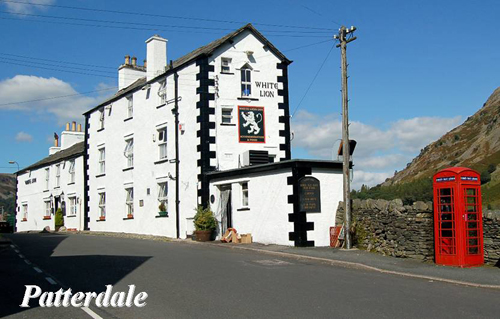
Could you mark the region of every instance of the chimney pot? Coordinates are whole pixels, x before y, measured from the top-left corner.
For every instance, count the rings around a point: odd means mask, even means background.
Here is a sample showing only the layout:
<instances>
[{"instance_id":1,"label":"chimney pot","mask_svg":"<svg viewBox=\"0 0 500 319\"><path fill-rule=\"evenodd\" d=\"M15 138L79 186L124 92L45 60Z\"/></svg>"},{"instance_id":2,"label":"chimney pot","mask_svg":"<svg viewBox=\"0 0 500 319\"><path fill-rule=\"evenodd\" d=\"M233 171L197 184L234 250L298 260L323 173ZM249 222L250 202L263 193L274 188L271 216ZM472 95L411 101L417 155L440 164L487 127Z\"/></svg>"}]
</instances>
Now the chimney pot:
<instances>
[{"instance_id":1,"label":"chimney pot","mask_svg":"<svg viewBox=\"0 0 500 319\"><path fill-rule=\"evenodd\" d=\"M76 131L76 122L74 121L72 122L71 131Z\"/></svg>"},{"instance_id":2,"label":"chimney pot","mask_svg":"<svg viewBox=\"0 0 500 319\"><path fill-rule=\"evenodd\" d=\"M70 123L68 123L70 122L66 123L66 129L64 130L69 131L70 129Z\"/></svg>"},{"instance_id":3,"label":"chimney pot","mask_svg":"<svg viewBox=\"0 0 500 319\"><path fill-rule=\"evenodd\" d=\"M132 57L132 66L134 66L134 68L137 64L137 59L134 55L134 57Z\"/></svg>"},{"instance_id":4,"label":"chimney pot","mask_svg":"<svg viewBox=\"0 0 500 319\"><path fill-rule=\"evenodd\" d=\"M130 57L131 56L127 55L125 57L125 65L130 65Z\"/></svg>"},{"instance_id":5,"label":"chimney pot","mask_svg":"<svg viewBox=\"0 0 500 319\"><path fill-rule=\"evenodd\" d=\"M144 68L147 68L147 60L146 59L142 62L144 62Z\"/></svg>"},{"instance_id":6,"label":"chimney pot","mask_svg":"<svg viewBox=\"0 0 500 319\"><path fill-rule=\"evenodd\" d=\"M81 132L81 124L78 124L78 130L77 128L78 132Z\"/></svg>"}]
</instances>

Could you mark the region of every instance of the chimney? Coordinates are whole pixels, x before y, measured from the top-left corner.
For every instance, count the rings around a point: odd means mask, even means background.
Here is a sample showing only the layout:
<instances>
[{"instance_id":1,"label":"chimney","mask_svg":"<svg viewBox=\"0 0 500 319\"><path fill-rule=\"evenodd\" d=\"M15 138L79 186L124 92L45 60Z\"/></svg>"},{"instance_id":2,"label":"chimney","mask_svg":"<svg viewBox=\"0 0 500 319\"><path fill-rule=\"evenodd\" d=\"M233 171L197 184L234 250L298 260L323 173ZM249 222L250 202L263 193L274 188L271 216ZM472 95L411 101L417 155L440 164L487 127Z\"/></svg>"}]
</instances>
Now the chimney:
<instances>
[{"instance_id":1,"label":"chimney","mask_svg":"<svg viewBox=\"0 0 500 319\"><path fill-rule=\"evenodd\" d=\"M70 123L68 123L70 122L66 123L66 129L64 130L69 131L70 129Z\"/></svg>"},{"instance_id":2,"label":"chimney","mask_svg":"<svg viewBox=\"0 0 500 319\"><path fill-rule=\"evenodd\" d=\"M132 66L136 67L137 63L137 57L133 56L135 57L132 57Z\"/></svg>"},{"instance_id":3,"label":"chimney","mask_svg":"<svg viewBox=\"0 0 500 319\"><path fill-rule=\"evenodd\" d=\"M82 129L81 124L78 124L78 128L77 131L80 132L81 132L81 127Z\"/></svg>"},{"instance_id":4,"label":"chimney","mask_svg":"<svg viewBox=\"0 0 500 319\"><path fill-rule=\"evenodd\" d=\"M54 135L54 147L59 147L59 137L55 132ZM68 124L69 126L69 123Z\"/></svg>"},{"instance_id":5,"label":"chimney","mask_svg":"<svg viewBox=\"0 0 500 319\"><path fill-rule=\"evenodd\" d=\"M131 56L127 55L125 57L125 65L130 65L130 57Z\"/></svg>"},{"instance_id":6,"label":"chimney","mask_svg":"<svg viewBox=\"0 0 500 319\"><path fill-rule=\"evenodd\" d=\"M147 47L147 79L148 81L160 74L163 73L167 64L167 39L162 38L158 35L154 35L146 41Z\"/></svg>"},{"instance_id":7,"label":"chimney","mask_svg":"<svg viewBox=\"0 0 500 319\"><path fill-rule=\"evenodd\" d=\"M145 69L146 67L147 69L147 60L146 59L143 61L144 65L143 63Z\"/></svg>"},{"instance_id":8,"label":"chimney","mask_svg":"<svg viewBox=\"0 0 500 319\"><path fill-rule=\"evenodd\" d=\"M72 123L71 131L74 131L75 133L76 129L76 123L74 120Z\"/></svg>"}]
</instances>

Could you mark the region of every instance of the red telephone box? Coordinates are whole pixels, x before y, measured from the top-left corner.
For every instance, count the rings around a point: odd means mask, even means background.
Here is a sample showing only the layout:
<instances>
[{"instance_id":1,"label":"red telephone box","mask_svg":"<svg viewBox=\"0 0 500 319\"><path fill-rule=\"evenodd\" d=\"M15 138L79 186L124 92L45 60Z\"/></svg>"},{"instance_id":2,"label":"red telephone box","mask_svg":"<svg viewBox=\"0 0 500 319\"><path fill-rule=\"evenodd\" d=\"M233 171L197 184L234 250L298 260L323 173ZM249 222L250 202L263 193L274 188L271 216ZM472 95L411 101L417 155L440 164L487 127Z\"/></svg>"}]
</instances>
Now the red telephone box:
<instances>
[{"instance_id":1,"label":"red telephone box","mask_svg":"<svg viewBox=\"0 0 500 319\"><path fill-rule=\"evenodd\" d=\"M437 264L464 267L479 266L484 264L482 208L480 181L480 175L476 171L461 167L454 167L439 171L433 176L434 199L434 221L435 243L435 260Z\"/></svg>"}]
</instances>

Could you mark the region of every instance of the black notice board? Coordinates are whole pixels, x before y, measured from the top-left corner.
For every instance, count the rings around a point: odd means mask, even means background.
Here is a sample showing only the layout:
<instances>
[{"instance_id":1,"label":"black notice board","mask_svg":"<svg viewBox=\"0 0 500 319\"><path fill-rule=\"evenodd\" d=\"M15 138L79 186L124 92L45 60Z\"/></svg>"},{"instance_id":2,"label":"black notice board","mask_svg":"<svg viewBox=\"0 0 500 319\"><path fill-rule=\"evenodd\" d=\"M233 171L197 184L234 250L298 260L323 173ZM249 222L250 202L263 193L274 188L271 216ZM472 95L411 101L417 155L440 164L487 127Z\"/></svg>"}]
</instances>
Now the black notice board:
<instances>
[{"instance_id":1,"label":"black notice board","mask_svg":"<svg viewBox=\"0 0 500 319\"><path fill-rule=\"evenodd\" d=\"M320 184L319 180L313 177L303 177L298 181L299 185L299 207L300 211L307 212L321 212L320 191Z\"/></svg>"}]
</instances>

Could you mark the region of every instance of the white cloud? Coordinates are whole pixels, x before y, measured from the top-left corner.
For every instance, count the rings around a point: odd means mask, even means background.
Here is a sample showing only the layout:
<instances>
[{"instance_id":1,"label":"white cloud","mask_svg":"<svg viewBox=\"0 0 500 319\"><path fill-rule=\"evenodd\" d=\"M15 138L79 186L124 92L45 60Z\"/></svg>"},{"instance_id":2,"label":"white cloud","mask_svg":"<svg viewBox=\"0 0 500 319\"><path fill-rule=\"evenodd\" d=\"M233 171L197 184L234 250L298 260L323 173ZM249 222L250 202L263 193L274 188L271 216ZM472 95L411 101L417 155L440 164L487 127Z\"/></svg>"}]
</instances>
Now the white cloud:
<instances>
[{"instance_id":1,"label":"white cloud","mask_svg":"<svg viewBox=\"0 0 500 319\"><path fill-rule=\"evenodd\" d=\"M410 119L403 119L390 123L387 129L381 129L377 127L354 121L349 124L350 138L358 141L353 157L355 168L353 186L359 187L363 184L373 186L392 176L395 170L400 170L418 154L419 150L440 137L454 127L460 124L461 117L446 118L434 117L418 117ZM329 159L335 158L341 137L341 120L332 116L321 116L301 110L292 122L292 130L294 134L292 146L305 150L311 157Z\"/></svg>"},{"instance_id":2,"label":"white cloud","mask_svg":"<svg viewBox=\"0 0 500 319\"><path fill-rule=\"evenodd\" d=\"M26 2L37 4L39 4L50 5L55 3L57 1L55 0L34 0L26 1L28 0L24 0L19 2L4 2L4 4L10 12L17 13L25 14L32 13L38 11L46 11L48 7L26 4ZM25 3L20 3L20 2L24 2Z\"/></svg>"},{"instance_id":3,"label":"white cloud","mask_svg":"<svg viewBox=\"0 0 500 319\"><path fill-rule=\"evenodd\" d=\"M32 142L33 138L32 135L29 134L25 132L21 131L22 132L18 132L15 138L16 141L21 142Z\"/></svg>"},{"instance_id":4,"label":"white cloud","mask_svg":"<svg viewBox=\"0 0 500 319\"><path fill-rule=\"evenodd\" d=\"M16 110L25 112L31 115L41 116L45 115L54 116L59 124L63 124L68 121L75 120L79 122L83 120L82 113L98 103L104 97L90 97L81 95L68 83L53 77L47 78L23 75L16 75L15 77L0 81L0 110ZM31 101L33 102L19 103L22 101ZM52 99L61 96L68 96L66 97Z\"/></svg>"}]
</instances>

